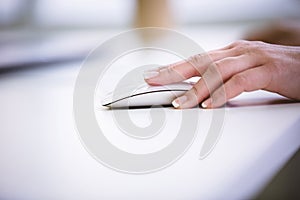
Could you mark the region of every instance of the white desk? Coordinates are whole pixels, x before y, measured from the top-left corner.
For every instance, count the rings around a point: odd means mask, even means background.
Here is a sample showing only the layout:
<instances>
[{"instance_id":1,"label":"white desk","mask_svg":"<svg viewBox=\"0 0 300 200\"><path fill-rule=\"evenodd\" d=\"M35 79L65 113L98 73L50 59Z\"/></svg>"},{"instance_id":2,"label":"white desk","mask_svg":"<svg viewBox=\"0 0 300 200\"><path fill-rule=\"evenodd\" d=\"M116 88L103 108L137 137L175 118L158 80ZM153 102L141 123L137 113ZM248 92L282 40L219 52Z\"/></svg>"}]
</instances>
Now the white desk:
<instances>
[{"instance_id":1,"label":"white desk","mask_svg":"<svg viewBox=\"0 0 300 200\"><path fill-rule=\"evenodd\" d=\"M175 163L169 167L155 173L140 175L123 174L110 169L97 162L85 149L82 145L75 129L72 107L73 89L80 63L71 63L66 65L20 72L13 74L1 75L0 80L0 175L0 199L225 199L246 199L256 194L287 161L300 146L300 104L281 102L270 105L270 101L282 99L279 95L260 92L245 94L233 100L226 110L226 116L221 137L211 154L203 160L198 159L212 110L191 109L193 113L198 111L200 124L196 138L189 150ZM115 144L130 151L146 152L160 148L173 137L171 128L169 133L140 143L116 134L110 136L111 141ZM206 41L205 48L210 49L229 42L237 37L243 29L235 30L222 28L227 32L223 39L218 38L213 44L211 37L218 35L218 31L213 31L213 34L199 32L200 37L196 37L198 31L192 30L186 32L191 36L195 36L196 41ZM143 109L132 110L132 118L137 123L147 123L148 109ZM107 129L117 129L110 121L110 111L100 109L95 111L99 119L104 118ZM165 108L166 116L172 116L170 123L176 122L181 111L170 108Z\"/></svg>"}]
</instances>

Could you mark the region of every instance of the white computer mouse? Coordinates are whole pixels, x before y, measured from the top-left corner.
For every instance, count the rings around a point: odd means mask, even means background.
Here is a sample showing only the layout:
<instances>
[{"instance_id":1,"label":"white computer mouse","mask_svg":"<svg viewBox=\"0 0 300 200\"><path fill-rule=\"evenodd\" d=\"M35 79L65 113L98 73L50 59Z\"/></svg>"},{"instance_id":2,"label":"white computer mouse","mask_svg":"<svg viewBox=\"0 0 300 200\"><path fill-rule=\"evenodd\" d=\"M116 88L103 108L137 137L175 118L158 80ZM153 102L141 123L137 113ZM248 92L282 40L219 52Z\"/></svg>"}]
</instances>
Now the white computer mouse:
<instances>
[{"instance_id":1,"label":"white computer mouse","mask_svg":"<svg viewBox=\"0 0 300 200\"><path fill-rule=\"evenodd\" d=\"M187 91L191 89L193 84L185 82L171 84L160 86L151 86L146 83L137 88L133 89L133 87L128 86L123 88L119 88L112 92L108 93L102 101L102 105L113 108L126 107L134 107L149 106L170 105L173 100L177 97L183 95Z\"/></svg>"}]
</instances>

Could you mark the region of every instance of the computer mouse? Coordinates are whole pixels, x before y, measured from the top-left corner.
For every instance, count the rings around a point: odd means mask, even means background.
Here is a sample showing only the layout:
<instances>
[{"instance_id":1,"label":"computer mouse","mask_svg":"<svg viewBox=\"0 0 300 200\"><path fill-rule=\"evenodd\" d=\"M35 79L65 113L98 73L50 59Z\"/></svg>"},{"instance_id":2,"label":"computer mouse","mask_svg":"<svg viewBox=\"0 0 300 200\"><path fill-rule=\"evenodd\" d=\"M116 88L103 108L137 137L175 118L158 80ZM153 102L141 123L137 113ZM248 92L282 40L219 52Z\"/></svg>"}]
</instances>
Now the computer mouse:
<instances>
[{"instance_id":1,"label":"computer mouse","mask_svg":"<svg viewBox=\"0 0 300 200\"><path fill-rule=\"evenodd\" d=\"M159 86L151 86L146 83L137 88L133 89L133 87L129 86L122 88L118 88L113 92L108 93L102 101L101 105L113 108L126 107L143 107L165 105L171 105L171 103L175 98L184 94L184 93L192 88L192 83L181 82L177 83Z\"/></svg>"}]
</instances>

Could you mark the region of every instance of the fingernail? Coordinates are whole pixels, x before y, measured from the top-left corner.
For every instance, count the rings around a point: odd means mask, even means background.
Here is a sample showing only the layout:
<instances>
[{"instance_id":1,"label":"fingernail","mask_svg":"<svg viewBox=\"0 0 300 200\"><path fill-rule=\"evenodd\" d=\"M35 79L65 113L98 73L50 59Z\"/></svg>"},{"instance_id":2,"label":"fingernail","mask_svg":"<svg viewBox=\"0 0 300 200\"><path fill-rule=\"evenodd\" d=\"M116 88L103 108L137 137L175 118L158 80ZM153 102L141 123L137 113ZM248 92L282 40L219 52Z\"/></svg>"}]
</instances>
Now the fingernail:
<instances>
[{"instance_id":1,"label":"fingernail","mask_svg":"<svg viewBox=\"0 0 300 200\"><path fill-rule=\"evenodd\" d=\"M148 70L150 71L146 71L143 73L144 79L148 79L153 78L157 76L158 76L159 72L155 70Z\"/></svg>"},{"instance_id":2,"label":"fingernail","mask_svg":"<svg viewBox=\"0 0 300 200\"><path fill-rule=\"evenodd\" d=\"M186 96L183 96L179 97L176 99L172 101L172 106L173 104L174 108L178 108L182 106L181 105L185 103L187 101L187 97Z\"/></svg>"},{"instance_id":3,"label":"fingernail","mask_svg":"<svg viewBox=\"0 0 300 200\"><path fill-rule=\"evenodd\" d=\"M211 103L211 99L209 99L205 100L204 103L203 101L201 105L202 107L203 108L208 108L206 107L210 106Z\"/></svg>"}]
</instances>

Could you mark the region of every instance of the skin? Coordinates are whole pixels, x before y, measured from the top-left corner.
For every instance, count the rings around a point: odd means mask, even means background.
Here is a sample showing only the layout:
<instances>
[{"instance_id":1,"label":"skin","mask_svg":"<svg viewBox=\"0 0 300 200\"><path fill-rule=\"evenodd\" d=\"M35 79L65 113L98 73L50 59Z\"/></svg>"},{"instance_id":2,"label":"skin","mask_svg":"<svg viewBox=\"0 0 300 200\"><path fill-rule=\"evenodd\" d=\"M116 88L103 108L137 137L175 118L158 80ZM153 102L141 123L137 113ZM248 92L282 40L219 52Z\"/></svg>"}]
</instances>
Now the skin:
<instances>
[{"instance_id":1,"label":"skin","mask_svg":"<svg viewBox=\"0 0 300 200\"><path fill-rule=\"evenodd\" d=\"M275 45L256 41L245 41L241 40L233 43L223 48L211 51L205 54L200 54L193 56L187 60L168 65L146 73L145 80L149 85L163 85L182 81L195 76L201 76L200 80L194 84L193 88L185 93L184 95L176 99L171 103L177 108L183 109L193 107L201 103L203 108L215 108L224 105L227 101L243 92L255 91L260 89L277 93L292 99L300 100L300 47L292 46Z\"/></svg>"}]
</instances>

